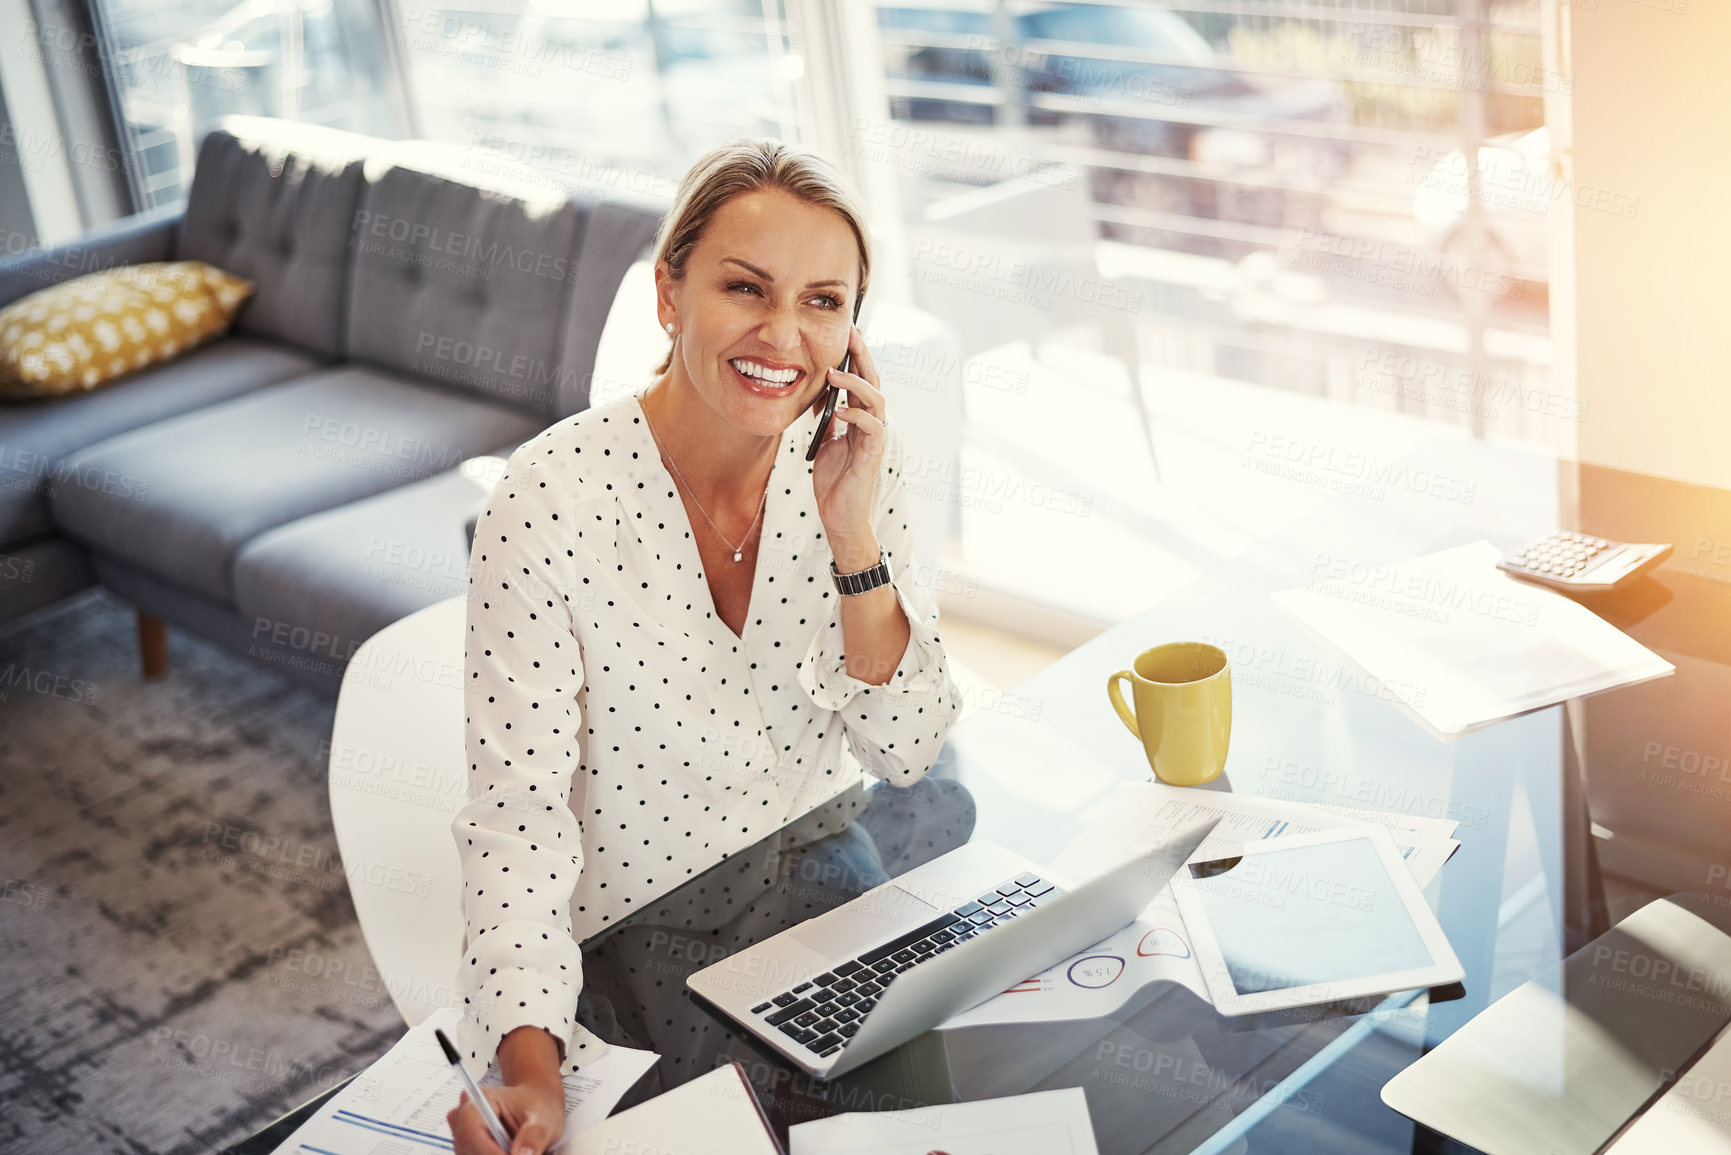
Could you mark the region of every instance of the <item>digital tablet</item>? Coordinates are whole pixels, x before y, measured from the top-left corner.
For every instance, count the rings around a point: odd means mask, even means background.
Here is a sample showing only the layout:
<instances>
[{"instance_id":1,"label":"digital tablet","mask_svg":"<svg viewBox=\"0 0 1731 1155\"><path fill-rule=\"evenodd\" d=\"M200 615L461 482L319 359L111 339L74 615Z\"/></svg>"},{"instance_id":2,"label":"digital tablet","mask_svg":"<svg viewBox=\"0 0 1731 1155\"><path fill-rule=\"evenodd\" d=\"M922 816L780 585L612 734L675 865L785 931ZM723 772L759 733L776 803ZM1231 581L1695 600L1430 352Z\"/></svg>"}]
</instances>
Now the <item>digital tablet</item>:
<instances>
[{"instance_id":1,"label":"digital tablet","mask_svg":"<svg viewBox=\"0 0 1731 1155\"><path fill-rule=\"evenodd\" d=\"M1230 1016L1336 1001L1459 982L1465 973L1436 919L1384 827L1364 825L1248 843L1239 856L1187 863L1171 886L1216 1010Z\"/></svg>"}]
</instances>

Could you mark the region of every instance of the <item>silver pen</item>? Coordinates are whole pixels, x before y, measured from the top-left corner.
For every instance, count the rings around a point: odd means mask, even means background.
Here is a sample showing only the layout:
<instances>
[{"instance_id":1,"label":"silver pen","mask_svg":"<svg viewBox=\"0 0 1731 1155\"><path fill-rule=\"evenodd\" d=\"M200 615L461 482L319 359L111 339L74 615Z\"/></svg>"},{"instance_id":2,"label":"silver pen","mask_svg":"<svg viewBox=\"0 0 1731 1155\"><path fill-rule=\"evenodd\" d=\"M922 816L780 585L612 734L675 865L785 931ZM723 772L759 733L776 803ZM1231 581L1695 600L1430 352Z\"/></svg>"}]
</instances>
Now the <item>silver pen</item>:
<instances>
[{"instance_id":1,"label":"silver pen","mask_svg":"<svg viewBox=\"0 0 1731 1155\"><path fill-rule=\"evenodd\" d=\"M435 1035L448 1060L455 1068L471 1101L475 1103L478 1110L500 1149L508 1154L511 1150L511 1140L487 1099L462 1064L457 1051L442 1030L435 1028Z\"/></svg>"}]
</instances>

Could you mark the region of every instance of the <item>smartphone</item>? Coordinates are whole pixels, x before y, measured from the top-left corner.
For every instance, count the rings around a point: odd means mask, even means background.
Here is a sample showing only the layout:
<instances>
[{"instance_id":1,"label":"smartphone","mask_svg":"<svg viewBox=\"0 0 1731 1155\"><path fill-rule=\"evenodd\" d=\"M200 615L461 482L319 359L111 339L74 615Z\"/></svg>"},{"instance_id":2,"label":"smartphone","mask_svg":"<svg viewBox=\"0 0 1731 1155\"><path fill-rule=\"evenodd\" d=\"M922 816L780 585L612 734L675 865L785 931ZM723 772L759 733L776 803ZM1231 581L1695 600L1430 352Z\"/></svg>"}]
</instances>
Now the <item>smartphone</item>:
<instances>
[{"instance_id":1,"label":"smartphone","mask_svg":"<svg viewBox=\"0 0 1731 1155\"><path fill-rule=\"evenodd\" d=\"M807 462L813 461L822 444L826 440L838 401L843 391L837 387L826 384L824 395L824 407L816 432L805 456ZM844 372L849 370L851 362L851 348L844 356L837 368ZM863 300L863 292L856 300L853 312L853 324L857 323Z\"/></svg>"}]
</instances>

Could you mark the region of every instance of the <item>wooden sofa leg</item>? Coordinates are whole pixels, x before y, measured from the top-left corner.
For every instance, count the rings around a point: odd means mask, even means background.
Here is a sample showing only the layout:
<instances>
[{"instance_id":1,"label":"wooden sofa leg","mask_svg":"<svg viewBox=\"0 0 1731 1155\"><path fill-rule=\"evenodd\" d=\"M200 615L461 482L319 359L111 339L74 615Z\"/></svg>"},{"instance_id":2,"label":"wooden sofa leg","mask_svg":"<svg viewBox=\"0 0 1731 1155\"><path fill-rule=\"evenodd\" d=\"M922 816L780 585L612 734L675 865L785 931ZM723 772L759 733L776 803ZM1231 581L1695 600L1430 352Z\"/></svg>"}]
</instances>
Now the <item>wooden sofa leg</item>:
<instances>
[{"instance_id":1,"label":"wooden sofa leg","mask_svg":"<svg viewBox=\"0 0 1731 1155\"><path fill-rule=\"evenodd\" d=\"M165 621L139 610L137 616L137 625L142 677L155 678L165 673L168 667L168 631Z\"/></svg>"}]
</instances>

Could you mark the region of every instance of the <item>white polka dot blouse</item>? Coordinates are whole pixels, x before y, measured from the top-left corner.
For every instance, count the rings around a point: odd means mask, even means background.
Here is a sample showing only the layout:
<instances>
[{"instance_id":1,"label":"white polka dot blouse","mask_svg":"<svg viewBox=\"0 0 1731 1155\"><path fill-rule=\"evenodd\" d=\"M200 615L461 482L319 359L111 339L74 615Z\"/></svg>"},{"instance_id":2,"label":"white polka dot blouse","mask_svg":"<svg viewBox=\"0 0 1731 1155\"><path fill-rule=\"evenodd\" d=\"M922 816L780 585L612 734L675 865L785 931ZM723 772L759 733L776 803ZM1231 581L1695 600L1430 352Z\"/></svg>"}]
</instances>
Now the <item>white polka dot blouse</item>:
<instances>
[{"instance_id":1,"label":"white polka dot blouse","mask_svg":"<svg viewBox=\"0 0 1731 1155\"><path fill-rule=\"evenodd\" d=\"M580 943L680 884L862 782L862 773L907 786L928 772L962 706L940 638L935 600L912 580L911 542L895 424L873 497L874 525L912 634L899 666L886 685L872 686L845 672L840 606L804 451L817 425L809 410L785 432L771 473L747 618L737 637L716 613L686 510L649 430L636 395L588 409L549 428L515 452L479 519L470 561L464 679L470 799L451 823L462 863L467 944L458 983L466 1011L460 1030L465 1063L484 1067L502 1038L519 1025L538 1025L569 1044L581 982Z\"/></svg>"}]
</instances>

